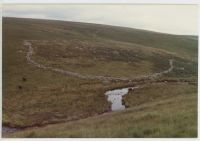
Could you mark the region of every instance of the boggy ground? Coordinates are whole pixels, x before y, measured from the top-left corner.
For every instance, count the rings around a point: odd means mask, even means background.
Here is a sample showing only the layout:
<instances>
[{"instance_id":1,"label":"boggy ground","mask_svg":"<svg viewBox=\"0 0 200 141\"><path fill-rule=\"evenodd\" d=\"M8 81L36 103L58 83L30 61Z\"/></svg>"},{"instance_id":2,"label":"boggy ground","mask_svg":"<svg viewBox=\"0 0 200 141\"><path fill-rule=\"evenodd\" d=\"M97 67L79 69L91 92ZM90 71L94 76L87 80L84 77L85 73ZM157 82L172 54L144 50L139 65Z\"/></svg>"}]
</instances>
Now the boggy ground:
<instances>
[{"instance_id":1,"label":"boggy ground","mask_svg":"<svg viewBox=\"0 0 200 141\"><path fill-rule=\"evenodd\" d=\"M10 134L5 135L5 137L137 137L135 138L142 137L197 137L197 94L197 90L194 86L186 84L160 84L156 85L150 86L142 90L143 95L139 96L139 90L138 88L136 94L130 95L134 98L126 96L132 102L129 102L130 108L123 111L106 113L99 115L76 121L72 121L60 124L50 125L40 128L32 128ZM155 89L162 90L164 95L155 94ZM169 96L166 95L170 92Z\"/></svg>"},{"instance_id":2,"label":"boggy ground","mask_svg":"<svg viewBox=\"0 0 200 141\"><path fill-rule=\"evenodd\" d=\"M183 136L195 137L197 131L196 116L197 74L197 41L186 36L179 36L162 34L140 30L102 25L98 25L57 21L9 18L3 18L3 126L18 127L35 127L49 124L62 122L62 124L52 125L39 129L32 129L25 131L20 131L13 134L4 133L3 137L111 137L140 137L153 136L160 137ZM134 81L107 81L84 79L62 75L62 74L38 68L27 62L26 54L28 50L23 44L23 40L34 40L33 45L34 50L33 59L40 63L54 67L84 74L100 75L118 77L132 77L159 72L165 70L169 67L169 58L174 60L174 70L158 79L160 81L171 81L188 80L194 83L164 83L153 86L151 80L144 89L139 89L136 91L131 91L124 98L125 104L130 108L126 111L110 113L110 102L108 103L104 94L106 90L135 85L139 83L146 83L146 80ZM150 105L157 101L161 103L166 103L162 106L153 106L152 108L133 110L143 104ZM156 118L141 118L143 114L147 114L151 115L156 113ZM86 118L92 116L96 116L94 118L70 122L68 121ZM154 130L148 129L153 126L157 129ZM171 100L170 104L164 101ZM103 116L98 115L109 112ZM182 126L186 127L183 132ZM94 129L98 126L99 130ZM173 112L174 109L179 112ZM123 122L123 124L115 124ZM117 129L115 133L113 129Z\"/></svg>"}]
</instances>

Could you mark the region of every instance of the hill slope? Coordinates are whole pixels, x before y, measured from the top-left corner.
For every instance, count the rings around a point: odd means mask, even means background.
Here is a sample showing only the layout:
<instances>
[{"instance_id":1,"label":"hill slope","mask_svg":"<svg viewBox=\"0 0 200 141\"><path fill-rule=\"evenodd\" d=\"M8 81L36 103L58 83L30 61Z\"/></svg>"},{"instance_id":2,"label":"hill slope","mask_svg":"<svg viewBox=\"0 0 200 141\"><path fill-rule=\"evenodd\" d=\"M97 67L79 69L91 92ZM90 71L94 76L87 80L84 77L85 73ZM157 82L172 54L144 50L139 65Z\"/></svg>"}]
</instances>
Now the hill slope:
<instances>
[{"instance_id":1,"label":"hill slope","mask_svg":"<svg viewBox=\"0 0 200 141\"><path fill-rule=\"evenodd\" d=\"M27 19L17 18L9 18L5 17L3 20L3 126L22 128L42 126L55 123L67 122L98 115L110 111L110 104L104 94L107 90L135 85L144 84L145 87L136 91L131 91L123 98L126 106L129 107L128 115L123 117L127 111L115 112L123 118L127 118L127 123L124 123L124 128L120 126L126 133L120 131L115 134L111 132L112 126L121 119L114 118L110 124L105 121L109 117L116 117L114 112L102 118L105 122L96 120L92 121L88 120L88 124L94 123L99 125L100 130L109 125L111 129L109 134L102 130L100 134L94 133L90 134L81 131L76 133L67 130L63 132L59 130L60 126L63 128L68 128L68 123L56 125L41 134L36 130L30 136L58 136L67 137L71 136L82 137L114 137L161 136L196 136L196 117L197 71L197 60L198 40L194 40L194 36L183 36L164 34L142 30L113 26L83 23L48 20ZM141 133L137 133L135 123L144 113L155 114L155 108L158 115L157 119L152 125L159 126L159 133L146 133L146 129L142 126L142 122L150 123L149 119L142 120L141 125L137 126L141 128ZM170 105L165 103L165 106L160 107L156 105L149 109L140 111L138 117L129 123L129 120L138 112L132 109L145 103L150 105L156 102L163 102L168 99L179 113L174 113L168 118L164 118L161 113L166 114L169 112ZM170 67L169 60L173 60L173 69L159 77L147 78L143 76L150 76L165 71ZM90 128L88 132L95 129L84 124L77 125L80 122L70 122L69 124L75 125L79 128L83 129ZM189 106L184 102L187 98L191 99L189 103L191 111L181 111L180 108ZM26 133L19 133L20 136L29 136L29 131ZM24 43L28 41L31 45L31 50ZM166 121L169 125L168 129L164 128ZM179 105L176 104L176 98L181 101ZM73 73L84 77L74 77ZM161 125L155 125L158 119ZM4 133L5 136L13 136L10 134ZM185 126L185 130L180 129L183 125ZM162 128L167 130L167 132L162 131ZM151 86L153 82L157 86ZM126 125L130 124L130 129ZM55 133L54 129L59 132ZM174 97L173 101L170 97ZM70 73L65 74L66 71Z\"/></svg>"}]
</instances>

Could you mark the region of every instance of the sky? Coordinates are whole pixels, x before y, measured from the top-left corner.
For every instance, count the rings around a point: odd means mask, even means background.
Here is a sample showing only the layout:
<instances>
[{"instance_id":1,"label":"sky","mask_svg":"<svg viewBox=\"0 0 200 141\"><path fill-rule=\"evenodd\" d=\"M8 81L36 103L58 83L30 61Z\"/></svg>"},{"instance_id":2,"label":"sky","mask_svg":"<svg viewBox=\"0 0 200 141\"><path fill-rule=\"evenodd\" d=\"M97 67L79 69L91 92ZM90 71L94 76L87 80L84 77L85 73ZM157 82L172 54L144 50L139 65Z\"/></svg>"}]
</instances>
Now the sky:
<instances>
[{"instance_id":1,"label":"sky","mask_svg":"<svg viewBox=\"0 0 200 141\"><path fill-rule=\"evenodd\" d=\"M157 5L153 4L149 5L139 4L92 4L63 4L58 5L52 4L54 5L42 4L39 5L35 4L25 4L27 5L19 4L8 4L3 6L3 16L16 17L32 18L45 19L52 19L68 21L74 21L91 23L95 23L111 25L121 26L154 31L172 34L187 35L198 35L198 5Z\"/></svg>"}]
</instances>

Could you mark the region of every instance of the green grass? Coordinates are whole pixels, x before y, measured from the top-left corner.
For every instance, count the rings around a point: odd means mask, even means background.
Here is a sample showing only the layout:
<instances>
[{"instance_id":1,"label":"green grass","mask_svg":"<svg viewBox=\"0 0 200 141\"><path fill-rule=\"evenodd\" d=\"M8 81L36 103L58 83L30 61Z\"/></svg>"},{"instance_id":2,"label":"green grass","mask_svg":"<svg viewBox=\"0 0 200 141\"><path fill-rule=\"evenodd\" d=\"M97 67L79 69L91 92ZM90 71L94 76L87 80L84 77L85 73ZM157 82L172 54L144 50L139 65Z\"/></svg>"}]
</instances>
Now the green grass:
<instances>
[{"instance_id":1,"label":"green grass","mask_svg":"<svg viewBox=\"0 0 200 141\"><path fill-rule=\"evenodd\" d=\"M112 49L105 47L99 47L94 43L90 43L89 47L83 44L79 43L73 43L68 45L64 45L66 41L59 46L54 43L48 42L42 45L35 43L34 45L36 52L33 57L36 61L48 66L52 66L58 68L62 68L62 69L76 72L87 75L87 74L96 75L111 76L120 77L127 76L131 77L140 75L149 74L153 73L154 64L146 59L141 59L136 56L142 56L138 53L136 53L132 50L126 51L128 50L118 50L118 48ZM166 65L168 68L168 61ZM109 46L113 46L112 44ZM71 47L74 46L74 48Z\"/></svg>"},{"instance_id":2,"label":"green grass","mask_svg":"<svg viewBox=\"0 0 200 141\"><path fill-rule=\"evenodd\" d=\"M142 137L185 136L196 137L196 111L195 107L196 91L197 85L177 84L166 84L155 86L150 86L134 92L130 92L124 99L130 110L108 114L98 117L97 115L110 111L110 103L108 103L104 94L106 90L132 85L137 82L104 82L97 80L87 80L66 76L49 71L43 70L33 66L27 62L26 57L27 48L23 47L23 40L37 40L40 42L32 42L35 52L33 59L42 64L64 69L85 74L127 77L131 77L163 71L169 67L168 59L174 58L174 71L162 77L161 79L197 79L197 45L198 41L194 40L192 36L180 36L157 33L141 30L103 25L68 22L48 20L9 18L3 17L3 65L2 69L3 73L3 125L14 127L23 127L39 125L44 125L53 123L66 122L63 124L54 125L32 131L23 132L15 135L27 137L54 137ZM178 105L176 102L172 102L176 108L172 109L170 104L166 103L161 107L154 106L145 110L135 111L133 108L142 104L149 104L157 101L163 103L166 99L175 96L172 100L179 99L182 104ZM153 113L159 116L151 121L140 118L145 114L151 114ZM94 118L71 122L66 121L76 120L89 117L96 116ZM160 123L154 128L150 129L156 122ZM66 129L69 125L70 130L60 130L56 128ZM186 107L190 105L194 107L190 110ZM169 115L174 110L181 111ZM97 125L101 125L100 129L95 129ZM186 97L191 101L186 103ZM181 128L187 124L187 129ZM41 44L43 39L47 43ZM137 125L133 124L137 121L140 121ZM179 69L184 67L184 71ZM178 119L180 122L173 121ZM115 124L120 122L124 124ZM59 133L53 130L59 130ZM13 135L5 135L6 137ZM23 78L27 79L24 82ZM135 115L139 112L138 116Z\"/></svg>"},{"instance_id":3,"label":"green grass","mask_svg":"<svg viewBox=\"0 0 200 141\"><path fill-rule=\"evenodd\" d=\"M144 103L137 106L132 107L127 110L119 112L106 113L102 115L76 121L53 125L51 125L41 128L34 128L23 131L17 132L13 134L9 135L9 137L138 137L197 137L197 98L196 89L194 89L194 86L187 86L187 91L178 95L174 94L178 92L172 93L173 97L169 97L162 100L148 101L148 103ZM177 87L183 87L180 83ZM174 89L172 85L165 89L168 89L172 87ZM152 94L151 93L148 95L152 96ZM158 87L156 86L151 89Z\"/></svg>"},{"instance_id":4,"label":"green grass","mask_svg":"<svg viewBox=\"0 0 200 141\"><path fill-rule=\"evenodd\" d=\"M186 83L179 84L177 83L153 83L151 84L147 84L147 86L143 86L144 88L135 89L134 91L131 91L128 93L129 94L124 96L125 103L128 107L132 107L137 106L141 104L147 103L159 100L160 101L173 97L179 96L183 94L197 93L197 89L195 85L189 85Z\"/></svg>"}]
</instances>

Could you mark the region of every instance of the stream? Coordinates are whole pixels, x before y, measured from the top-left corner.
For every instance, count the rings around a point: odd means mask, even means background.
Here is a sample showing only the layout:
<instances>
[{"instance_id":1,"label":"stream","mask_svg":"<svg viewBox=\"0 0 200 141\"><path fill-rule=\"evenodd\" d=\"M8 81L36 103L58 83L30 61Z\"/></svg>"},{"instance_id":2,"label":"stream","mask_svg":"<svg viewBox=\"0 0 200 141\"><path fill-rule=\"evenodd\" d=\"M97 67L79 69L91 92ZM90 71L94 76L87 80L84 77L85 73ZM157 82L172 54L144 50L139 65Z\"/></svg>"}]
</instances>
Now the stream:
<instances>
[{"instance_id":1,"label":"stream","mask_svg":"<svg viewBox=\"0 0 200 141\"><path fill-rule=\"evenodd\" d=\"M117 77L119 78L114 77L98 76L87 75L83 75L78 73L60 69L56 68L49 67L42 64L40 64L33 60L31 57L34 53L31 42L27 40L24 40L24 46L28 47L28 51L26 55L26 58L29 63L39 68L47 70L48 69L55 72L64 74L66 75L78 77L84 79L90 79L109 80L119 80L123 81L141 79L147 79L156 78L168 73L172 71L173 69L173 61L171 58L169 61L169 67L168 69L161 72L151 74L144 76L138 76L140 77L129 79L131 78ZM127 93L131 90L133 90L141 87L138 86L133 86L135 87L129 87L125 88L117 89L106 91L105 95L108 97L107 100L107 101L112 103L111 108L112 111L124 110L126 108L122 101L124 95L129 94ZM15 132L19 130L18 128L14 128L5 126L2 127L2 132L5 133L11 133Z\"/></svg>"},{"instance_id":2,"label":"stream","mask_svg":"<svg viewBox=\"0 0 200 141\"><path fill-rule=\"evenodd\" d=\"M18 130L17 128L8 127L6 126L2 126L2 133L12 133Z\"/></svg>"},{"instance_id":3,"label":"stream","mask_svg":"<svg viewBox=\"0 0 200 141\"><path fill-rule=\"evenodd\" d=\"M105 93L105 94L108 98L107 97L107 101L112 103L111 108L112 111L124 110L126 108L124 104L123 106L122 97L127 94L128 94L129 91L132 90L139 88L140 87L136 86L134 87L130 87L118 89L110 90Z\"/></svg>"}]
</instances>

